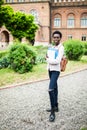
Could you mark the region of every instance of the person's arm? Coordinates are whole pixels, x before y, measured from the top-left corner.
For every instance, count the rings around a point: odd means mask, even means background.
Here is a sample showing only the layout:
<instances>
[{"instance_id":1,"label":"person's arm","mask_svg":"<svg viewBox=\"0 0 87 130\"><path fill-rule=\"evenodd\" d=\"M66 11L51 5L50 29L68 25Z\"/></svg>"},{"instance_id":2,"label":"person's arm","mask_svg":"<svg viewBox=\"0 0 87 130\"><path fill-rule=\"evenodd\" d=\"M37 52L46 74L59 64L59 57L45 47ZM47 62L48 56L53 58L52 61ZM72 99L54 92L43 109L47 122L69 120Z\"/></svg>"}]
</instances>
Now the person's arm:
<instances>
[{"instance_id":1,"label":"person's arm","mask_svg":"<svg viewBox=\"0 0 87 130\"><path fill-rule=\"evenodd\" d=\"M58 51L58 57L57 55L56 59L52 59L48 57L47 60L48 63L51 64L59 64L60 63L62 58L64 54L64 48L65 47L61 46Z\"/></svg>"}]
</instances>

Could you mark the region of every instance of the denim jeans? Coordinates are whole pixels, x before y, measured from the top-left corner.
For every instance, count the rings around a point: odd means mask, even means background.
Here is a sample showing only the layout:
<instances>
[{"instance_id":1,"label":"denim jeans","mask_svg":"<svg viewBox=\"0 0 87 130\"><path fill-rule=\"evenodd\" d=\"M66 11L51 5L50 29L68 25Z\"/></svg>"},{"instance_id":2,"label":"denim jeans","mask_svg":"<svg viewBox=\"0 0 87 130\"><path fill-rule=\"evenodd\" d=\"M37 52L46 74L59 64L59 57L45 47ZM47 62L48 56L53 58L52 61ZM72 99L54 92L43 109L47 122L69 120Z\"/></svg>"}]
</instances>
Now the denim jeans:
<instances>
[{"instance_id":1,"label":"denim jeans","mask_svg":"<svg viewBox=\"0 0 87 130\"><path fill-rule=\"evenodd\" d=\"M58 86L57 81L60 74L60 72L58 71L49 71L49 76L50 80L49 87L49 95L50 99L51 109L55 107L56 106L57 108L58 102Z\"/></svg>"}]
</instances>

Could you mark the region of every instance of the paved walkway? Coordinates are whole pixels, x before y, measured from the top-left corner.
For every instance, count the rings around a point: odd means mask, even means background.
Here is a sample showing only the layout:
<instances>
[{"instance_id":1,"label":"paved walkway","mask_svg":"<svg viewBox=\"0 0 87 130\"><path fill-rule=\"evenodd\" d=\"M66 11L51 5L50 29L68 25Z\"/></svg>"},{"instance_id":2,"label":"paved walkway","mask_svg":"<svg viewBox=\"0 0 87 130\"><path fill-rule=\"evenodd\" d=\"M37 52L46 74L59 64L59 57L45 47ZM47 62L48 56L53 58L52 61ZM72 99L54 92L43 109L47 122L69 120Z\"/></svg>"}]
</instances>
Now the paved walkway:
<instances>
[{"instance_id":1,"label":"paved walkway","mask_svg":"<svg viewBox=\"0 0 87 130\"><path fill-rule=\"evenodd\" d=\"M50 114L45 111L49 106L49 100L48 91L47 93L48 88L49 80L47 80L42 82L38 82L21 86L17 87L14 87L0 90L0 130L80 130L83 126L87 126L87 70L85 70L77 73L76 73L62 77L61 76L58 82L59 82L59 107L60 111L57 113L56 114L56 119L54 123L50 123L48 119L49 115Z\"/></svg>"}]
</instances>

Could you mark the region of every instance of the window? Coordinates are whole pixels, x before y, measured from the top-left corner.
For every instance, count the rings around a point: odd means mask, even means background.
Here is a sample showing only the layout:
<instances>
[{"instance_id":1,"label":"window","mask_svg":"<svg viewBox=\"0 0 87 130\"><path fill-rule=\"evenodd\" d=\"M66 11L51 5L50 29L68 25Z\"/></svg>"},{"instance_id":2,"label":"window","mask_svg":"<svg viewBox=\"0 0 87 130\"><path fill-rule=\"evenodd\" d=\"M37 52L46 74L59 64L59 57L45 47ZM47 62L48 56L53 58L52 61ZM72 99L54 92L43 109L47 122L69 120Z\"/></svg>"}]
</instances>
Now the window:
<instances>
[{"instance_id":1,"label":"window","mask_svg":"<svg viewBox=\"0 0 87 130\"><path fill-rule=\"evenodd\" d=\"M18 0L18 2L24 2L26 0Z\"/></svg>"},{"instance_id":2,"label":"window","mask_svg":"<svg viewBox=\"0 0 87 130\"><path fill-rule=\"evenodd\" d=\"M53 1L56 3L59 1L55 0Z\"/></svg>"},{"instance_id":3,"label":"window","mask_svg":"<svg viewBox=\"0 0 87 130\"><path fill-rule=\"evenodd\" d=\"M68 35L68 39L72 39L72 35Z\"/></svg>"},{"instance_id":4,"label":"window","mask_svg":"<svg viewBox=\"0 0 87 130\"><path fill-rule=\"evenodd\" d=\"M60 14L56 14L54 17L54 27L61 27L61 15Z\"/></svg>"},{"instance_id":5,"label":"window","mask_svg":"<svg viewBox=\"0 0 87 130\"><path fill-rule=\"evenodd\" d=\"M35 22L38 23L39 21L38 16L38 12L37 11L33 9L33 10L30 11L30 15L31 13L34 17Z\"/></svg>"},{"instance_id":6,"label":"window","mask_svg":"<svg viewBox=\"0 0 87 130\"><path fill-rule=\"evenodd\" d=\"M6 0L6 3L10 3L15 1L14 0Z\"/></svg>"},{"instance_id":7,"label":"window","mask_svg":"<svg viewBox=\"0 0 87 130\"><path fill-rule=\"evenodd\" d=\"M36 0L30 0L28 1L33 2L38 1Z\"/></svg>"},{"instance_id":8,"label":"window","mask_svg":"<svg viewBox=\"0 0 87 130\"><path fill-rule=\"evenodd\" d=\"M61 22L60 18L54 18L54 26L56 27L60 27L61 23Z\"/></svg>"},{"instance_id":9,"label":"window","mask_svg":"<svg viewBox=\"0 0 87 130\"><path fill-rule=\"evenodd\" d=\"M87 13L86 13L82 15L81 18L81 27L87 27Z\"/></svg>"},{"instance_id":10,"label":"window","mask_svg":"<svg viewBox=\"0 0 87 130\"><path fill-rule=\"evenodd\" d=\"M81 40L84 41L86 41L86 35L83 35Z\"/></svg>"},{"instance_id":11,"label":"window","mask_svg":"<svg viewBox=\"0 0 87 130\"><path fill-rule=\"evenodd\" d=\"M67 23L67 27L69 28L73 28L75 23L74 16L73 14L69 14L68 16Z\"/></svg>"}]
</instances>

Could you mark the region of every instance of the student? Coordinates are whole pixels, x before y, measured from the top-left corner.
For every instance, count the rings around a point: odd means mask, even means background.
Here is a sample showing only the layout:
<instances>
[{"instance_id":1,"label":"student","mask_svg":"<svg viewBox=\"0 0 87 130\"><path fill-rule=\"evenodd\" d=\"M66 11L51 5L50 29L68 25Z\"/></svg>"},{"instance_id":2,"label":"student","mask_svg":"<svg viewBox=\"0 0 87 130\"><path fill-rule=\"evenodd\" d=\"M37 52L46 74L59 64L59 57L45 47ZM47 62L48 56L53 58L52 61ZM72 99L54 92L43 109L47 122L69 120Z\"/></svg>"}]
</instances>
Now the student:
<instances>
[{"instance_id":1,"label":"student","mask_svg":"<svg viewBox=\"0 0 87 130\"><path fill-rule=\"evenodd\" d=\"M47 66L49 77L50 80L49 85L49 91L48 89L49 95L51 108L46 110L48 111L46 112L50 112L49 121L52 122L55 120L55 112L58 112L58 88L57 81L59 77L61 69L60 67L60 63L62 58L64 54L64 48L61 42L60 42L62 37L62 33L58 31L54 31L56 32L53 32L52 37L53 38L54 46L53 45L52 49L49 49L46 56ZM54 59L52 55L55 53L52 51L55 51L56 57L54 55Z\"/></svg>"}]
</instances>

